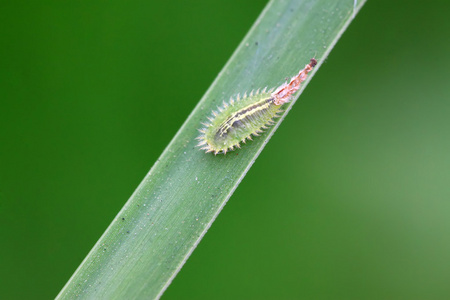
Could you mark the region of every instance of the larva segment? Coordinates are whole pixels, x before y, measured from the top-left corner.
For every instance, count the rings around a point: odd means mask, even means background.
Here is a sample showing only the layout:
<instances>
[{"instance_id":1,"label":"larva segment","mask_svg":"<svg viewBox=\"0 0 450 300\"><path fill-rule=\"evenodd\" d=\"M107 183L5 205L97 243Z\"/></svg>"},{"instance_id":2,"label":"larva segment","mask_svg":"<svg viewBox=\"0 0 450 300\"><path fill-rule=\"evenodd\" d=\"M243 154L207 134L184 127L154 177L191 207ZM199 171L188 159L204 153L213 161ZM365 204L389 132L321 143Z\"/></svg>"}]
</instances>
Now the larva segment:
<instances>
[{"instance_id":1,"label":"larva segment","mask_svg":"<svg viewBox=\"0 0 450 300\"><path fill-rule=\"evenodd\" d=\"M213 117L208 117L209 123L202 123L205 127L199 130L202 134L197 138L199 142L197 146L202 150L216 154L234 150L235 147L240 149L240 142L245 143L246 139L252 140L252 135L257 136L270 126L275 123L274 118L280 117L277 113L282 113L281 106L285 103L289 102L291 95L299 89L301 83L306 79L307 75L318 62L313 58L308 65L292 78L290 82L282 85L273 92L273 89L266 92L266 87L259 93L259 88L255 93L252 89L248 97L246 92L242 98L239 93L235 101L231 97L229 104L224 102L222 107L218 107L219 113L212 111Z\"/></svg>"}]
</instances>

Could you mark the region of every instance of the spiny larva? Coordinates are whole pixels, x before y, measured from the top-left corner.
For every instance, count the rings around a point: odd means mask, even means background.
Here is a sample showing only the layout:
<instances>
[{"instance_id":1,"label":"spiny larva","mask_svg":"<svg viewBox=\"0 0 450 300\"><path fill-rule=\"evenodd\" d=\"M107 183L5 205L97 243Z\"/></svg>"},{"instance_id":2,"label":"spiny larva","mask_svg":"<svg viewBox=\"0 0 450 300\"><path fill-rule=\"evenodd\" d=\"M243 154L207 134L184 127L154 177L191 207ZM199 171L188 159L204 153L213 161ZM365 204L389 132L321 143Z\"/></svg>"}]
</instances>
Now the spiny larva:
<instances>
[{"instance_id":1,"label":"spiny larva","mask_svg":"<svg viewBox=\"0 0 450 300\"><path fill-rule=\"evenodd\" d=\"M199 142L198 146L207 153L212 152L215 154L221 153L226 154L227 151L232 151L235 147L240 148L240 142L246 143L246 139L252 140L251 135L256 136L269 126L275 123L274 118L279 117L278 113L282 112L281 106L289 101L292 95L300 88L300 84L306 79L307 75L317 65L317 60L313 57L309 63L295 76L290 81L283 84L273 91L274 89L267 91L265 87L260 93L259 88L255 93L251 92L249 96L245 94L241 99L239 93L235 101L232 97L228 103L224 102L222 107L218 107L219 112L212 111L213 117L208 117L209 123L202 123L205 127L198 130L202 133L197 139Z\"/></svg>"}]
</instances>

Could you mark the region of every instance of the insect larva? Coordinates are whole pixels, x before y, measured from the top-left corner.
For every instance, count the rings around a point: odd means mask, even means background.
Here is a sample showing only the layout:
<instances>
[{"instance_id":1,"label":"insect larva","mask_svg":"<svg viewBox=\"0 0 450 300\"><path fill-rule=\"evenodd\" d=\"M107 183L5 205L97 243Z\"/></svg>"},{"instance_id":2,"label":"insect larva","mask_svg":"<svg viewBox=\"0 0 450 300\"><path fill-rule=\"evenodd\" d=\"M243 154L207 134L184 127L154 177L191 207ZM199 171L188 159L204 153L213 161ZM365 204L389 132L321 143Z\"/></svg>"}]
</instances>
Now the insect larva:
<instances>
[{"instance_id":1,"label":"insect larva","mask_svg":"<svg viewBox=\"0 0 450 300\"><path fill-rule=\"evenodd\" d=\"M275 123L274 118L279 117L278 113L282 112L281 106L289 101L292 95L300 88L300 84L306 79L307 75L314 67L317 63L316 59L312 58L309 63L295 76L291 79L289 83L285 83L277 88L266 91L266 87L261 91L251 92L250 95L244 94L241 100L239 93L235 100L231 97L229 103L224 102L222 107L218 107L218 112L212 111L213 117L208 117L209 123L202 123L205 127L199 130L202 134L197 138L199 142L198 146L207 153L212 152L216 154L234 150L235 147L240 149L240 142L246 143L246 139L252 140L251 136L257 136L270 126Z\"/></svg>"}]
</instances>

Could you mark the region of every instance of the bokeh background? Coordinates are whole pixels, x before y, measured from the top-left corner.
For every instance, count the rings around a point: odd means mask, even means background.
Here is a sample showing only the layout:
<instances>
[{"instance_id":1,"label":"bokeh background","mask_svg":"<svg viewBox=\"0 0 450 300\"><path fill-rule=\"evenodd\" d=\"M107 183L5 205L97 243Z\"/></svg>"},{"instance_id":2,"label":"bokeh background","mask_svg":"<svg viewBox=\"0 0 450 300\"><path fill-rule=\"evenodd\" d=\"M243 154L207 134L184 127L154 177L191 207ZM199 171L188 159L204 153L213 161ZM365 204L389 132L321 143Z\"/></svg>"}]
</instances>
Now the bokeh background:
<instances>
[{"instance_id":1,"label":"bokeh background","mask_svg":"<svg viewBox=\"0 0 450 300\"><path fill-rule=\"evenodd\" d=\"M164 299L450 299L450 73L450 2L369 0L329 56L198 247L162 298ZM4 1L0 3L0 225L0 294L2 299L50 299L55 297L164 149L213 80L266 4L265 0L175 1Z\"/></svg>"}]
</instances>

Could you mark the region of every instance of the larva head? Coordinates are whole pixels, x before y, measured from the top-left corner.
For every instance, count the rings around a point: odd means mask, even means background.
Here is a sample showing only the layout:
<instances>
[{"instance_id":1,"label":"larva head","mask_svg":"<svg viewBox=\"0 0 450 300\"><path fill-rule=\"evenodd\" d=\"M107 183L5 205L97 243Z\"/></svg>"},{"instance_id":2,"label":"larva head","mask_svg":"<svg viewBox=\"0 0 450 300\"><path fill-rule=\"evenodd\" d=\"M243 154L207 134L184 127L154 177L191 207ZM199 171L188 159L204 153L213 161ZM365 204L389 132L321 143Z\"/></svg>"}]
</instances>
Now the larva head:
<instances>
[{"instance_id":1,"label":"larva head","mask_svg":"<svg viewBox=\"0 0 450 300\"><path fill-rule=\"evenodd\" d=\"M315 58L311 58L313 59L310 59L310 65L312 68L316 66L317 64L317 60Z\"/></svg>"}]
</instances>

